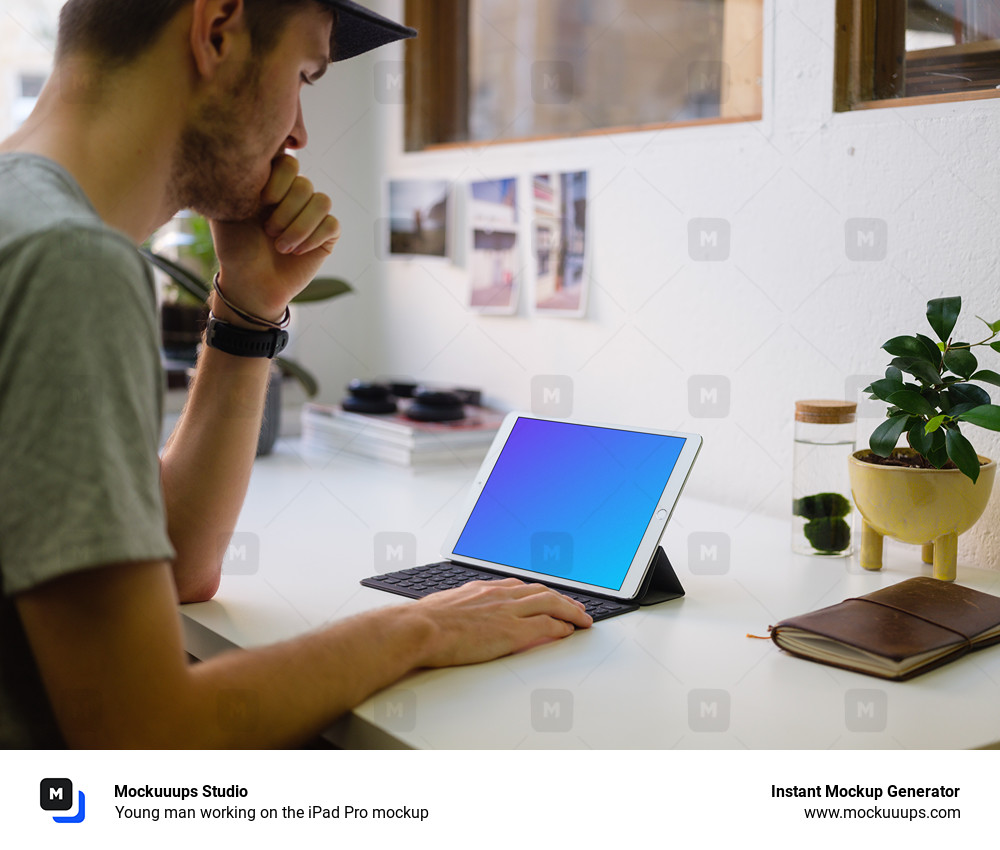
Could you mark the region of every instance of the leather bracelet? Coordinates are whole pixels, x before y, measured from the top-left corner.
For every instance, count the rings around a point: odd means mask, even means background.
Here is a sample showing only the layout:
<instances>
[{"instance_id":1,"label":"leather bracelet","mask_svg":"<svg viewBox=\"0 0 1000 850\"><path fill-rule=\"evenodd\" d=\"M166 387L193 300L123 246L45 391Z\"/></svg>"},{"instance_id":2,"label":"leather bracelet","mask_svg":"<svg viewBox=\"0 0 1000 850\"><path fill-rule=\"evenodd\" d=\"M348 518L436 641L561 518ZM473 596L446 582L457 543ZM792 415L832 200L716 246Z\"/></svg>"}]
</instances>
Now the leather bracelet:
<instances>
[{"instance_id":1,"label":"leather bracelet","mask_svg":"<svg viewBox=\"0 0 1000 850\"><path fill-rule=\"evenodd\" d=\"M210 312L205 335L205 345L235 356L272 359L284 349L288 342L289 336L287 331L279 328L270 328L266 330L252 330L239 327L219 319Z\"/></svg>"},{"instance_id":2,"label":"leather bracelet","mask_svg":"<svg viewBox=\"0 0 1000 850\"><path fill-rule=\"evenodd\" d=\"M213 278L213 288L225 306L229 308L235 315L247 322L261 326L277 329L282 329L287 327L290 322L290 307L286 306L284 314L281 320L277 322L271 321L245 312L229 301L222 291L219 282L220 272L216 272Z\"/></svg>"}]
</instances>

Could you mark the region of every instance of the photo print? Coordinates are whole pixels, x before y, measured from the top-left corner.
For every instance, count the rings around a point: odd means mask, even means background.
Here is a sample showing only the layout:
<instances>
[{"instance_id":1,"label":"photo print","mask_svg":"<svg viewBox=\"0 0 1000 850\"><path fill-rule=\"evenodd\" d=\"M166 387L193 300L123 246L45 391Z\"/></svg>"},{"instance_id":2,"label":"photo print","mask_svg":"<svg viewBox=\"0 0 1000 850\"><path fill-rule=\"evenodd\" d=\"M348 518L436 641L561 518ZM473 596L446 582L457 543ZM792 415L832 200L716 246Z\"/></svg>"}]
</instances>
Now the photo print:
<instances>
[{"instance_id":1,"label":"photo print","mask_svg":"<svg viewBox=\"0 0 1000 850\"><path fill-rule=\"evenodd\" d=\"M535 266L535 286L534 305L537 312L578 317L584 315L587 298L587 233L586 226L588 172L537 174L532 178L534 212L533 239Z\"/></svg>"},{"instance_id":2,"label":"photo print","mask_svg":"<svg viewBox=\"0 0 1000 850\"><path fill-rule=\"evenodd\" d=\"M449 210L450 182L445 180L389 180L388 185L389 225L388 244L390 257L406 257L447 258L449 241Z\"/></svg>"},{"instance_id":3,"label":"photo print","mask_svg":"<svg viewBox=\"0 0 1000 850\"><path fill-rule=\"evenodd\" d=\"M511 314L517 311L522 266L520 251L519 216L517 204L517 177L471 182L469 188L469 225L470 251L469 255L470 307L477 312L501 314Z\"/></svg>"}]
</instances>

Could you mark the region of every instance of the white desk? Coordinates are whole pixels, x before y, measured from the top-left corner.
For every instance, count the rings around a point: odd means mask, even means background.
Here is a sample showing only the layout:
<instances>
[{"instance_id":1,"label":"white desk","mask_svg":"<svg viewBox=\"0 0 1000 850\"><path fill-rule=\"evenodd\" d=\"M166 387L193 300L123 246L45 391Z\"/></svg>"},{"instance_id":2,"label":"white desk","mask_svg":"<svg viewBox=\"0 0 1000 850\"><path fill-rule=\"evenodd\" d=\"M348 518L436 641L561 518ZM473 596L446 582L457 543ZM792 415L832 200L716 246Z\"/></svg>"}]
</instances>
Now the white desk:
<instances>
[{"instance_id":1,"label":"white desk","mask_svg":"<svg viewBox=\"0 0 1000 850\"><path fill-rule=\"evenodd\" d=\"M788 524L682 497L663 542L688 596L605 621L560 642L494 662L464 668L419 672L367 701L328 730L328 739L344 747L493 748L967 748L1000 742L1000 647L986 649L906 683L892 683L798 659L781 652L768 640L747 639L747 632L766 636L768 624L927 572L917 547L888 546L882 573L865 573L855 559L820 559L790 554ZM257 462L227 571L215 600L182 607L187 651L202 659L232 647L250 647L284 639L363 610L406 601L357 584L361 578L389 569L375 563L374 535L391 531L415 546L417 563L434 560L474 470L462 467L409 470L352 459L303 457L296 441L282 441L273 456ZM959 582L1000 596L1000 573L959 566Z\"/></svg>"}]
</instances>

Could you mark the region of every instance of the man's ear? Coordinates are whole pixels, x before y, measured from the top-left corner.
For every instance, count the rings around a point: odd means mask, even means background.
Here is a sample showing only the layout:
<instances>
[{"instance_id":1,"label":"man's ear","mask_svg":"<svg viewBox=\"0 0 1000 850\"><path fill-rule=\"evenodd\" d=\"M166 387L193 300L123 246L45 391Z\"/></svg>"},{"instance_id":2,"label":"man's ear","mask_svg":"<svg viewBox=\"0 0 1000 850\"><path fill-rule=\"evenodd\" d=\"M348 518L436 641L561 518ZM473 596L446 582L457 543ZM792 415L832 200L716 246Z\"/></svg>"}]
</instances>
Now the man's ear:
<instances>
[{"instance_id":1,"label":"man's ear","mask_svg":"<svg viewBox=\"0 0 1000 850\"><path fill-rule=\"evenodd\" d=\"M232 53L241 36L248 36L245 6L243 0L194 0L190 39L193 59L200 75L206 79L214 76L218 68Z\"/></svg>"}]
</instances>

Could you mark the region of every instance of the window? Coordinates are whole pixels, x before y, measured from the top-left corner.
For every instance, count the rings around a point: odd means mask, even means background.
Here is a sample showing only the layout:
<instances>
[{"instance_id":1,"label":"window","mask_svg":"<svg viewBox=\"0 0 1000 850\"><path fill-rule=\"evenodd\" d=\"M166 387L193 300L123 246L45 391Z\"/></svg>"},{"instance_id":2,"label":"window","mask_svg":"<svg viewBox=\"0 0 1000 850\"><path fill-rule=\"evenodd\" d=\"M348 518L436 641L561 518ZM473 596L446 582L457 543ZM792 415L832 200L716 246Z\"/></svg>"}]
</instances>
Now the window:
<instances>
[{"instance_id":1,"label":"window","mask_svg":"<svg viewBox=\"0 0 1000 850\"><path fill-rule=\"evenodd\" d=\"M406 148L411 151L444 144L555 137L693 123L759 119L761 111L762 0L558 0L407 0L407 22L420 29L420 37L406 44Z\"/></svg>"},{"instance_id":2,"label":"window","mask_svg":"<svg viewBox=\"0 0 1000 850\"><path fill-rule=\"evenodd\" d=\"M838 0L837 13L836 76L835 108L840 111L867 107L1000 97L1000 4L993 0Z\"/></svg>"}]
</instances>

